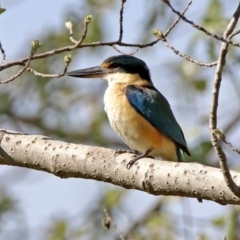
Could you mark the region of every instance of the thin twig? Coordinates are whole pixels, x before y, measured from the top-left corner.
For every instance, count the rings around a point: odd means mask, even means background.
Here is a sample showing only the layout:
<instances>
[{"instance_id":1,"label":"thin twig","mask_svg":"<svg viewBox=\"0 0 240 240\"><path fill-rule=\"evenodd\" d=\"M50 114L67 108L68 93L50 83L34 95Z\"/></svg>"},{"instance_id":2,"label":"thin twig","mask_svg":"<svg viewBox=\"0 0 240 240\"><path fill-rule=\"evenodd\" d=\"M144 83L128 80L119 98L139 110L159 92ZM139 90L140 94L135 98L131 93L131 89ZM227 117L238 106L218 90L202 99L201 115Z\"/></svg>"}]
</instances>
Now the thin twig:
<instances>
[{"instance_id":1,"label":"thin twig","mask_svg":"<svg viewBox=\"0 0 240 240\"><path fill-rule=\"evenodd\" d=\"M33 56L33 52L31 51L30 55L26 63L26 64L18 73L11 77L5 80L0 80L0 84L4 84L8 83L12 81L21 75L26 71L30 64L30 62Z\"/></svg>"},{"instance_id":2,"label":"thin twig","mask_svg":"<svg viewBox=\"0 0 240 240\"><path fill-rule=\"evenodd\" d=\"M216 34L210 32L203 27L197 24L192 21L189 20L178 11L174 9L175 8L171 5L170 1L165 0L161 0L170 7L172 11L180 17L182 18L182 20L188 23L198 30L203 32L207 35L213 37L218 40L222 41L222 42L231 44L237 47L240 47L240 43L237 43Z\"/></svg>"},{"instance_id":3,"label":"thin twig","mask_svg":"<svg viewBox=\"0 0 240 240\"><path fill-rule=\"evenodd\" d=\"M114 45L111 47L117 52L123 55L134 55L139 49L138 48L132 52L130 53L125 53L119 49Z\"/></svg>"},{"instance_id":4,"label":"thin twig","mask_svg":"<svg viewBox=\"0 0 240 240\"><path fill-rule=\"evenodd\" d=\"M240 120L240 113L239 113L233 118L235 119L231 119L233 120L228 124L229 125L224 128L224 133L227 134L231 129L232 131L232 129Z\"/></svg>"},{"instance_id":5,"label":"thin twig","mask_svg":"<svg viewBox=\"0 0 240 240\"><path fill-rule=\"evenodd\" d=\"M206 63L202 62L192 58L191 57L184 54L179 51L169 44L166 38L171 31L178 23L184 14L185 14L189 7L192 3L192 1L190 1L187 5L183 12L182 13L175 22L171 25L163 36L161 36L161 40L164 42L167 47L171 49L174 53L183 58L187 60L188 61L195 63L200 66L211 67L216 65L217 63L218 62Z\"/></svg>"},{"instance_id":6,"label":"thin twig","mask_svg":"<svg viewBox=\"0 0 240 240\"><path fill-rule=\"evenodd\" d=\"M31 68L29 68L30 61L33 59L33 52L31 52L31 54L27 61L27 62L23 69L20 70L17 74L13 76L8 79L0 81L0 84L4 84L14 80L15 79L21 75L25 70L32 72L34 75L43 77L44 78L59 78L65 75L67 71L68 65L69 67L70 62L66 64L62 73L58 74L45 74L38 72L35 70ZM76 44L72 46L72 49L75 49L79 47L85 38L87 33L89 21L85 21L84 24L84 29L81 37L79 41L76 42ZM56 55L56 49L55 49L51 51L53 56L55 53ZM23 64L22 62L21 65ZM70 31L70 28L69 29Z\"/></svg>"},{"instance_id":7,"label":"thin twig","mask_svg":"<svg viewBox=\"0 0 240 240\"><path fill-rule=\"evenodd\" d=\"M72 43L77 44L78 42L78 41L74 39L73 35L70 35L69 38Z\"/></svg>"},{"instance_id":8,"label":"thin twig","mask_svg":"<svg viewBox=\"0 0 240 240\"><path fill-rule=\"evenodd\" d=\"M234 147L231 143L226 141L227 140L222 139L223 142L229 146L232 150L233 151L239 154L240 154L240 150Z\"/></svg>"},{"instance_id":9,"label":"thin twig","mask_svg":"<svg viewBox=\"0 0 240 240\"><path fill-rule=\"evenodd\" d=\"M167 40L165 38L161 41L163 41L167 47L171 49L174 53L183 58L191 62L195 63L200 66L211 67L216 66L217 64L217 62L207 63L202 62L194 59L189 56L186 55L182 53L169 44Z\"/></svg>"},{"instance_id":10,"label":"thin twig","mask_svg":"<svg viewBox=\"0 0 240 240\"><path fill-rule=\"evenodd\" d=\"M62 73L58 74L46 74L38 72L35 70L29 67L28 66L27 71L31 72L32 73L36 76L39 76L43 78L59 78L65 75L67 71L69 64L70 63L66 63L66 64Z\"/></svg>"},{"instance_id":11,"label":"thin twig","mask_svg":"<svg viewBox=\"0 0 240 240\"><path fill-rule=\"evenodd\" d=\"M123 52L114 45L112 46L111 46L115 51L121 54L126 55L127 55L127 54Z\"/></svg>"},{"instance_id":12,"label":"thin twig","mask_svg":"<svg viewBox=\"0 0 240 240\"><path fill-rule=\"evenodd\" d=\"M122 42L123 26L122 27L123 17L123 6L126 1L127 0L122 0L122 6L120 12L120 31L119 38L117 41L105 42L95 42L82 44L82 43L86 36L88 28L88 24L91 22L86 21L86 17L85 20L85 25L84 30L82 36L78 42L73 38L73 33L71 29L71 22L68 26L66 25L70 32L71 41L75 44L64 47L56 49L43 53L34 55L32 58L32 60L40 59L44 58L58 54L65 52L71 51L78 48L94 47L103 46L108 46L112 47L115 45L127 47L131 47L144 48L152 46L159 42L160 40L158 39L154 41L145 44L125 43ZM25 66L25 62L27 62L29 58L25 58L9 63L8 63L2 66L0 66L0 71L17 65ZM135 50L135 51L129 54L130 55L134 54L137 50Z\"/></svg>"},{"instance_id":13,"label":"thin twig","mask_svg":"<svg viewBox=\"0 0 240 240\"><path fill-rule=\"evenodd\" d=\"M164 35L165 39L171 31L178 23L184 14L185 14L189 7L192 3L192 1L189 1L189 2L184 10L181 15L182 16L179 16L177 20L169 27Z\"/></svg>"},{"instance_id":14,"label":"thin twig","mask_svg":"<svg viewBox=\"0 0 240 240\"><path fill-rule=\"evenodd\" d=\"M2 62L3 64L7 64L8 62L6 60L6 54L2 46L1 41L0 44L0 50L2 54Z\"/></svg>"},{"instance_id":15,"label":"thin twig","mask_svg":"<svg viewBox=\"0 0 240 240\"><path fill-rule=\"evenodd\" d=\"M82 35L80 39L75 45L73 49L77 48L81 45L83 41L86 37L87 32L88 30L88 26L90 22L85 21L84 24L84 29Z\"/></svg>"},{"instance_id":16,"label":"thin twig","mask_svg":"<svg viewBox=\"0 0 240 240\"><path fill-rule=\"evenodd\" d=\"M211 105L209 121L209 125L211 132L211 140L215 150L218 156L224 179L226 183L229 188L236 196L240 197L240 189L235 183L233 180L228 167L227 164L227 158L221 146L221 141L214 133L214 131L219 128L217 128L217 114L219 94L222 77L223 69L226 62L226 57L228 52L228 48L229 44L227 43L222 43L221 49L219 55L218 61L215 73L213 89L212 94L212 101ZM226 39L230 39L231 34L236 26L238 20L240 16L240 2L230 22L227 27L226 31L224 33L224 38Z\"/></svg>"},{"instance_id":17,"label":"thin twig","mask_svg":"<svg viewBox=\"0 0 240 240\"><path fill-rule=\"evenodd\" d=\"M132 52L127 54L129 55L133 55L137 52L138 52L139 49L137 48Z\"/></svg>"},{"instance_id":18,"label":"thin twig","mask_svg":"<svg viewBox=\"0 0 240 240\"><path fill-rule=\"evenodd\" d=\"M107 210L105 209L103 209L103 211L105 215L105 217L102 222L103 222L105 228L106 227L108 229L110 228L110 224L111 222L113 226L117 232L121 240L125 240L125 239L122 233L118 228L116 224L112 218L109 214Z\"/></svg>"},{"instance_id":19,"label":"thin twig","mask_svg":"<svg viewBox=\"0 0 240 240\"><path fill-rule=\"evenodd\" d=\"M240 33L240 29L237 30L233 32L233 33L229 35L229 39L233 39L232 38Z\"/></svg>"},{"instance_id":20,"label":"thin twig","mask_svg":"<svg viewBox=\"0 0 240 240\"><path fill-rule=\"evenodd\" d=\"M123 18L124 4L126 1L127 0L122 0L121 9L120 8L120 12L119 16L120 14L119 25L120 26L119 33L119 37L118 42L121 42L122 41L123 33Z\"/></svg>"},{"instance_id":21,"label":"thin twig","mask_svg":"<svg viewBox=\"0 0 240 240\"><path fill-rule=\"evenodd\" d=\"M70 22L66 22L65 24L66 26L69 30L69 38L72 43L77 44L78 42L78 41L74 39L73 34L73 26L72 22L68 21Z\"/></svg>"}]
</instances>

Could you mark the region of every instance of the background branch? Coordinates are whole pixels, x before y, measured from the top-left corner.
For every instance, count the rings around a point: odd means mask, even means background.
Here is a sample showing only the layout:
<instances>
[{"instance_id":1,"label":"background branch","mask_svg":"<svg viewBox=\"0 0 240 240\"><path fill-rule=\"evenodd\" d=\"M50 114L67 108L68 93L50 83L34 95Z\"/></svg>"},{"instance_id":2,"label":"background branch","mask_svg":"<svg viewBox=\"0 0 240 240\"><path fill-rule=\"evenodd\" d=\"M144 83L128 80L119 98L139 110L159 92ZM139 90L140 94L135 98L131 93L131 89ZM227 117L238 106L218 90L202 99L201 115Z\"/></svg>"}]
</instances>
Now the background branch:
<instances>
[{"instance_id":1,"label":"background branch","mask_svg":"<svg viewBox=\"0 0 240 240\"><path fill-rule=\"evenodd\" d=\"M14 80L20 76L26 71L30 64L30 62L33 56L33 52L31 51L30 55L26 63L26 65L13 76L9 78L4 80L0 80L0 84L5 84L10 82Z\"/></svg>"},{"instance_id":2,"label":"background branch","mask_svg":"<svg viewBox=\"0 0 240 240\"><path fill-rule=\"evenodd\" d=\"M194 59L189 56L186 55L182 53L178 50L174 48L174 47L169 44L166 38L162 38L164 39L162 40L168 48L169 48L177 55L183 58L188 61L193 62L191 63L195 63L200 66L208 67L212 67L217 65L217 62L207 63L202 62L198 60Z\"/></svg>"},{"instance_id":3,"label":"background branch","mask_svg":"<svg viewBox=\"0 0 240 240\"><path fill-rule=\"evenodd\" d=\"M231 176L229 169L227 165L227 158L221 146L221 141L215 136L214 131L214 130L218 128L217 125L217 114L219 97L220 85L221 85L223 69L226 62L226 57L228 52L228 48L229 44L227 43L223 43L220 51L217 65L215 73L215 77L214 82L212 94L212 102L210 111L209 122L209 126L211 130L211 140L215 150L219 158L220 166L221 167L224 178L225 181L227 185L236 196L240 197L240 188L236 185ZM239 4L225 32L224 33L224 38L228 40L230 36L231 38L231 34L234 30L238 21L240 14L240 4Z\"/></svg>"},{"instance_id":4,"label":"background branch","mask_svg":"<svg viewBox=\"0 0 240 240\"><path fill-rule=\"evenodd\" d=\"M36 76L39 76L43 78L59 78L65 75L68 69L68 67L70 63L71 62L66 62L66 64L62 72L63 73L57 74L47 74L41 73L29 67L28 66L27 71L31 72L32 73Z\"/></svg>"},{"instance_id":5,"label":"background branch","mask_svg":"<svg viewBox=\"0 0 240 240\"><path fill-rule=\"evenodd\" d=\"M177 20L169 27L164 35L165 38L168 36L171 31L179 22L184 14L185 14L189 7L192 3L192 1L189 1L189 2L184 10L181 15L182 16L179 16Z\"/></svg>"},{"instance_id":6,"label":"background branch","mask_svg":"<svg viewBox=\"0 0 240 240\"><path fill-rule=\"evenodd\" d=\"M124 8L124 4L126 1L127 0L122 0L122 2L119 17L120 15L119 24L120 28L119 29L119 37L118 42L122 42L123 32L123 16Z\"/></svg>"},{"instance_id":7,"label":"background branch","mask_svg":"<svg viewBox=\"0 0 240 240\"><path fill-rule=\"evenodd\" d=\"M202 62L198 60L194 59L189 56L186 55L182 53L178 50L176 49L171 45L170 45L166 38L173 29L179 22L182 18L184 14L185 14L189 7L192 3L192 1L189 1L189 2L181 14L179 13L180 14L178 18L167 30L164 34L159 30L153 30L153 35L154 35L164 42L166 46L170 49L177 55L181 57L190 62L195 63L200 66L211 67L216 66L217 64L217 62L207 63Z\"/></svg>"},{"instance_id":8,"label":"background branch","mask_svg":"<svg viewBox=\"0 0 240 240\"><path fill-rule=\"evenodd\" d=\"M2 44L0 41L0 50L2 54L2 62L3 64L7 64L6 58L6 54L2 46Z\"/></svg>"},{"instance_id":9,"label":"background branch","mask_svg":"<svg viewBox=\"0 0 240 240\"><path fill-rule=\"evenodd\" d=\"M233 151L239 154L240 154L240 150L235 147L229 142L223 139L222 141L229 146L232 150Z\"/></svg>"},{"instance_id":10,"label":"background branch","mask_svg":"<svg viewBox=\"0 0 240 240\"><path fill-rule=\"evenodd\" d=\"M34 55L32 58L32 60L40 59L44 58L65 52L68 52L74 50L72 49L76 49L88 47L109 46L111 47L114 45L122 46L127 47L131 47L144 48L152 46L156 44L159 40L158 39L150 42L146 44L129 43L125 43L123 42L119 43L118 41L108 42L99 42L87 43L79 45L76 48L76 45L71 45L64 47L56 49L54 49L44 53ZM24 58L13 62L10 62L4 65L0 66L0 71L9 68L13 66L22 65L24 65L25 62L27 62L28 58Z\"/></svg>"},{"instance_id":11,"label":"background branch","mask_svg":"<svg viewBox=\"0 0 240 240\"><path fill-rule=\"evenodd\" d=\"M184 16L178 11L174 9L174 8L169 1L167 1L163 0L163 2L169 6L174 13L178 15L178 16L182 18L182 20L191 25L198 30L203 32L207 35L212 37L225 43L228 43L237 47L240 47L240 44L235 42L231 41L231 39L228 39L224 37L222 37L216 34L210 32L203 27L197 24L192 21L191 21Z\"/></svg>"},{"instance_id":12,"label":"background branch","mask_svg":"<svg viewBox=\"0 0 240 240\"><path fill-rule=\"evenodd\" d=\"M107 209L103 209L103 211L105 215L105 216L102 221L102 222L104 226L108 231L109 227L110 229L111 223L112 225L118 234L120 239L123 240L125 240L125 238L122 233L117 226L117 225L113 219L108 212Z\"/></svg>"}]
</instances>

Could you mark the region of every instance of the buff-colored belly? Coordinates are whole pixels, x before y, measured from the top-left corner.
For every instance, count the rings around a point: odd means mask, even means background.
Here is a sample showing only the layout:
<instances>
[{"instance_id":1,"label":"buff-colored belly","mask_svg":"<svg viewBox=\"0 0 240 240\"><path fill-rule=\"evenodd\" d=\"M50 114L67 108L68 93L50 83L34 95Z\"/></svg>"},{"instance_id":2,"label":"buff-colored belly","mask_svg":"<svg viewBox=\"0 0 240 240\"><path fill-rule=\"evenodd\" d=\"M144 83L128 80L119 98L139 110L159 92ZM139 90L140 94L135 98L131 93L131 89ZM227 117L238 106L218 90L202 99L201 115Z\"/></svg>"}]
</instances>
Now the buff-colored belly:
<instances>
[{"instance_id":1,"label":"buff-colored belly","mask_svg":"<svg viewBox=\"0 0 240 240\"><path fill-rule=\"evenodd\" d=\"M150 155L162 157L163 159L173 161L177 161L176 149L176 145L167 137L162 134L139 114L130 104L128 100L123 91L124 90L120 91L112 88L108 88L104 96L105 110L108 116L109 121L111 126L131 149L136 150L142 153L146 152L148 149L152 149Z\"/></svg>"}]
</instances>

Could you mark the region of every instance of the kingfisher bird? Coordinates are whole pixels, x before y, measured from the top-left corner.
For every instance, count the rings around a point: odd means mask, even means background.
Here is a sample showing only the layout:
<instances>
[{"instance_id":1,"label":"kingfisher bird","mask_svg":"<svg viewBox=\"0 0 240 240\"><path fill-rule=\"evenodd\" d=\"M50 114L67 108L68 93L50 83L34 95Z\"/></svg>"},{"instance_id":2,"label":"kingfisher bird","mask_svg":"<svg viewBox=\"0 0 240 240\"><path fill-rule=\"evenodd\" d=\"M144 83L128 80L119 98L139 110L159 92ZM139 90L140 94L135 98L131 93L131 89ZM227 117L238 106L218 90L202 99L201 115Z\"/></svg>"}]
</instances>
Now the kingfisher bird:
<instances>
[{"instance_id":1,"label":"kingfisher bird","mask_svg":"<svg viewBox=\"0 0 240 240\"><path fill-rule=\"evenodd\" d=\"M172 111L169 103L165 97L155 88L152 82L149 69L144 61L133 56L127 55L116 55L108 58L99 66L68 72L66 75L81 78L101 78L109 83L104 96L104 103L106 112L111 126L131 149L131 151L117 150L115 155L121 154L125 152L133 152L134 154L132 158L127 165L128 170L138 160L145 157L160 157L165 160L182 162L182 158L181 151L190 155L185 138L180 126L176 120Z\"/></svg>"}]
</instances>

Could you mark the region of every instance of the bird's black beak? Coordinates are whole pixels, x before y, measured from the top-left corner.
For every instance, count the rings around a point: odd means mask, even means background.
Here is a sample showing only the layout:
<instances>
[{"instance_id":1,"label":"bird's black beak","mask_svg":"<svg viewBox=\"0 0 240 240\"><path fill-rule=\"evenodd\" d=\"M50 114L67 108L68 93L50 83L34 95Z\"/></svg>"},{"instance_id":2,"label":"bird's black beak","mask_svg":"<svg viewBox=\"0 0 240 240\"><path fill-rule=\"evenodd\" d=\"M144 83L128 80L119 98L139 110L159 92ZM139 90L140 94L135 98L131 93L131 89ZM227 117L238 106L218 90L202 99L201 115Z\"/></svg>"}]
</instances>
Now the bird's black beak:
<instances>
[{"instance_id":1,"label":"bird's black beak","mask_svg":"<svg viewBox=\"0 0 240 240\"><path fill-rule=\"evenodd\" d=\"M105 76L110 73L112 73L112 70L110 69L102 68L98 66L94 67L78 70L70 72L65 73L69 76L81 78L101 78Z\"/></svg>"}]
</instances>

